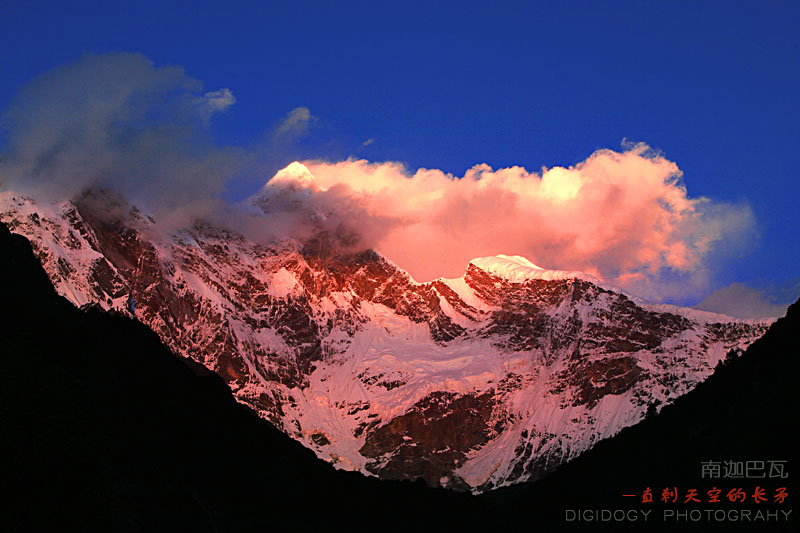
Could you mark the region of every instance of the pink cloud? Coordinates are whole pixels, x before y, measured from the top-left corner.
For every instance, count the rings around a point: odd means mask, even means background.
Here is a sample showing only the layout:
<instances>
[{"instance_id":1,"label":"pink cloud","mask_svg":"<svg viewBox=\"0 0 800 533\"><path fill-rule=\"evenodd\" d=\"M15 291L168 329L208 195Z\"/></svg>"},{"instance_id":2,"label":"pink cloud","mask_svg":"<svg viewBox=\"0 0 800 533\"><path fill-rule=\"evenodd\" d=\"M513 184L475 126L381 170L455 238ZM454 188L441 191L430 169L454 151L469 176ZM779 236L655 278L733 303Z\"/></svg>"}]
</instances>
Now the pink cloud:
<instances>
[{"instance_id":1,"label":"pink cloud","mask_svg":"<svg viewBox=\"0 0 800 533\"><path fill-rule=\"evenodd\" d=\"M373 163L363 160L306 163L318 186L317 196L333 190L361 207L348 212L349 223L365 231L377 224L368 243L420 281L462 275L471 258L499 254L521 255L546 268L583 271L653 299L702 291L708 277L706 260L711 252L740 235L751 234L754 223L752 213L747 205L716 204L705 198L690 198L681 180L682 174L677 165L641 144L626 151L599 150L584 161L570 168L556 167L533 173L518 166L494 170L486 164L476 165L459 178L435 169L420 169L411 175L401 163Z\"/></svg>"}]
</instances>

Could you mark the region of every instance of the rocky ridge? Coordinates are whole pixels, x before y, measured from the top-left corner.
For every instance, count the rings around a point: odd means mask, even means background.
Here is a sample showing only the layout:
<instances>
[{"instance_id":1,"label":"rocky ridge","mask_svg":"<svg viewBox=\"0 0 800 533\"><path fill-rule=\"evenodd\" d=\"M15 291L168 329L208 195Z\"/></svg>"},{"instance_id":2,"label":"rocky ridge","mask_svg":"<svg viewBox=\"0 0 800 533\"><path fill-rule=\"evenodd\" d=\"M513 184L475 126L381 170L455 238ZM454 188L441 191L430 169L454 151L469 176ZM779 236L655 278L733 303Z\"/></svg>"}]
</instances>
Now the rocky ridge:
<instances>
[{"instance_id":1,"label":"rocky ridge","mask_svg":"<svg viewBox=\"0 0 800 533\"><path fill-rule=\"evenodd\" d=\"M202 222L167 236L159 232L153 219L109 192L94 191L72 202L41 204L6 191L0 197L0 218L14 232L27 236L57 291L77 305L126 310L129 297L135 301L135 317L153 329L174 352L197 361L222 376L237 399L338 467L392 479L423 478L428 484L478 492L539 477L692 389L732 350L741 350L765 332L769 321L737 321L723 316L678 309L670 313L575 273L513 277L489 264L517 266L518 259L504 257L472 261L462 278L417 283L407 273L375 252L333 253L324 233L307 242L252 243L237 233Z\"/></svg>"}]
</instances>

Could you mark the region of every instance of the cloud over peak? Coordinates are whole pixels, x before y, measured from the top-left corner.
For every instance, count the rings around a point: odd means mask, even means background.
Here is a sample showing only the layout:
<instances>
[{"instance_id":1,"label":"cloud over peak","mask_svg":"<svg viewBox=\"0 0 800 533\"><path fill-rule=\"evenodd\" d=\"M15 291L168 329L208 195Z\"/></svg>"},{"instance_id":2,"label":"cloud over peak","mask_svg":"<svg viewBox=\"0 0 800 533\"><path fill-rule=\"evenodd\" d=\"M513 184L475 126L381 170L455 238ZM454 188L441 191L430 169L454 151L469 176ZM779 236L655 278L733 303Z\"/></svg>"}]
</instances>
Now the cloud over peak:
<instances>
[{"instance_id":1,"label":"cloud over peak","mask_svg":"<svg viewBox=\"0 0 800 533\"><path fill-rule=\"evenodd\" d=\"M471 258L501 254L521 255L546 268L582 271L654 300L703 291L708 277L708 260L722 248L751 236L754 220L748 205L721 204L688 196L679 167L642 143L623 151L599 150L576 166L545 168L535 173L518 166L496 170L485 164L475 165L460 178L435 169L420 169L412 174L399 162L373 163L363 160L305 163L322 189L339 187L362 206L363 220L352 221L357 228L369 225L371 217L394 220L373 246L410 272L417 280L460 276Z\"/></svg>"}]
</instances>

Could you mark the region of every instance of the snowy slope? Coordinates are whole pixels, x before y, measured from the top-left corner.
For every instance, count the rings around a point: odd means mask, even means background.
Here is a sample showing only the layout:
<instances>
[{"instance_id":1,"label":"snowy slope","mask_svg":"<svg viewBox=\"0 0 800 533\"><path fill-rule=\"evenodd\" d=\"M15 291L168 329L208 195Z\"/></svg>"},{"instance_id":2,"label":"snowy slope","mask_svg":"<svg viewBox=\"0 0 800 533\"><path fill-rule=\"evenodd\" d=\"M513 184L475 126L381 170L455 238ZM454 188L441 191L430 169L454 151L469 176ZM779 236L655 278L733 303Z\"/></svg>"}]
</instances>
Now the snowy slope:
<instances>
[{"instance_id":1,"label":"snowy slope","mask_svg":"<svg viewBox=\"0 0 800 533\"><path fill-rule=\"evenodd\" d=\"M157 332L169 347L221 374L239 400L337 466L389 478L424 478L429 484L481 491L541 476L689 390L708 376L730 349L742 349L763 333L770 321L742 321L681 308L653 305L624 294L583 273L545 270L516 255L474 259L462 277L417 284L405 271L371 251L345 256L318 256L296 241L260 246L231 231L201 223L166 237L153 230L154 221L109 193L94 192L77 201L42 205L9 192L0 193L0 220L30 239L58 291L79 306L90 303L123 313L129 295L137 301L136 317ZM281 187L314 188L313 176L297 166L289 169L252 204L266 210Z\"/></svg>"}]
</instances>

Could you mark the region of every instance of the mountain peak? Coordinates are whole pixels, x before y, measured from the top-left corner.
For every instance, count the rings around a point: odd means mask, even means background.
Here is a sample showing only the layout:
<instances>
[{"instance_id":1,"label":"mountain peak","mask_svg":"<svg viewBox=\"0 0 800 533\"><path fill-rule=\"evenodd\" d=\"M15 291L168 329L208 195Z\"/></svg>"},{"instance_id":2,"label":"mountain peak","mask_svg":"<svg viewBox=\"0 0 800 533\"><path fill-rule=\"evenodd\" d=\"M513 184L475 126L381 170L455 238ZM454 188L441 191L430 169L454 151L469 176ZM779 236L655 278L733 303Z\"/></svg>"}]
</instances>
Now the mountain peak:
<instances>
[{"instance_id":1,"label":"mountain peak","mask_svg":"<svg viewBox=\"0 0 800 533\"><path fill-rule=\"evenodd\" d=\"M529 280L546 280L581 279L603 286L601 282L592 276L582 272L576 271L548 270L536 265L525 257L500 254L499 255L472 259L470 264L485 272L515 283L522 283Z\"/></svg>"},{"instance_id":2,"label":"mountain peak","mask_svg":"<svg viewBox=\"0 0 800 533\"><path fill-rule=\"evenodd\" d=\"M475 258L469 262L482 270L491 273L495 273L504 277L513 276L515 274L525 274L532 270L545 270L524 257L516 255L512 256L500 254L500 255Z\"/></svg>"},{"instance_id":3,"label":"mountain peak","mask_svg":"<svg viewBox=\"0 0 800 533\"><path fill-rule=\"evenodd\" d=\"M279 171L266 183L265 187L275 186L278 185L304 189L317 190L319 187L315 178L306 166L296 160L284 168Z\"/></svg>"},{"instance_id":4,"label":"mountain peak","mask_svg":"<svg viewBox=\"0 0 800 533\"><path fill-rule=\"evenodd\" d=\"M312 193L318 191L320 187L315 178L306 166L298 161L294 161L279 171L271 178L253 195L245 201L244 205L248 208L254 207L263 212L273 209L276 204L299 206L305 202Z\"/></svg>"}]
</instances>

